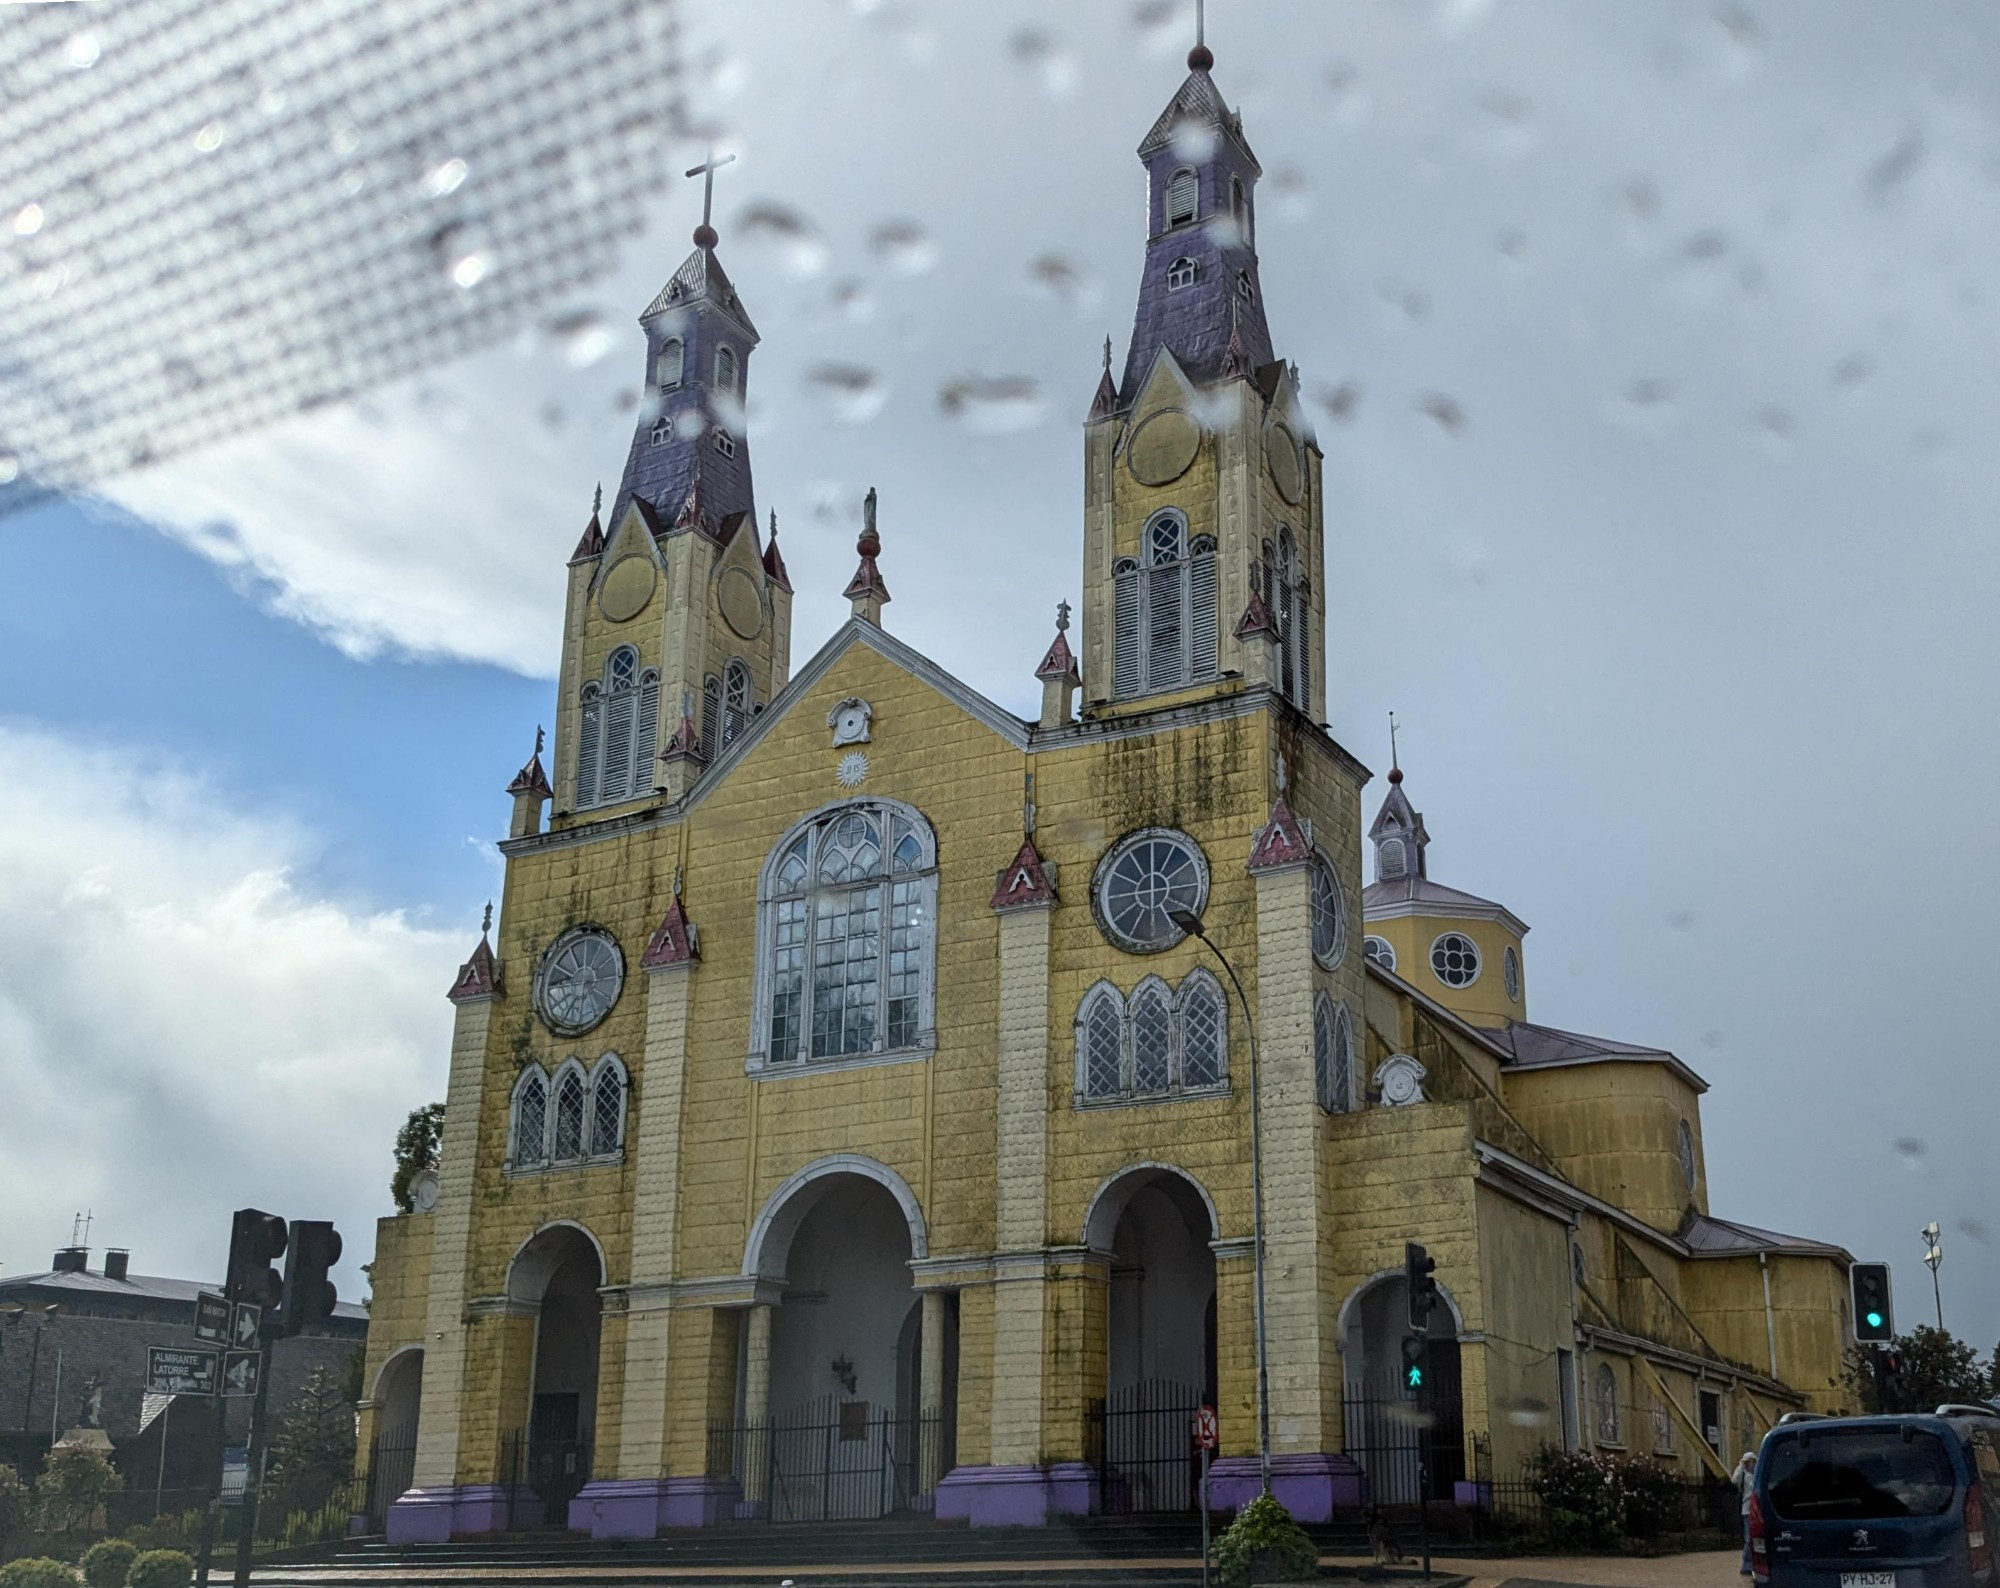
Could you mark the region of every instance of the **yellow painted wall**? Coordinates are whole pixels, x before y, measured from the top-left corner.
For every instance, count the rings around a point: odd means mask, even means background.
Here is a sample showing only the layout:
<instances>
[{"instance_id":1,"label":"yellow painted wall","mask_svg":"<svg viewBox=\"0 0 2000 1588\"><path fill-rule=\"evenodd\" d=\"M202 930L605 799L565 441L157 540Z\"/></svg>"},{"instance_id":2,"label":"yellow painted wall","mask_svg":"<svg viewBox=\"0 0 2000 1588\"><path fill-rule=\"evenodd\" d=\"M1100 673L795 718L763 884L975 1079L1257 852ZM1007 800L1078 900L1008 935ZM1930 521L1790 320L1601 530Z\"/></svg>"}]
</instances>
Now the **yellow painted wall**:
<instances>
[{"instance_id":1,"label":"yellow painted wall","mask_svg":"<svg viewBox=\"0 0 2000 1588\"><path fill-rule=\"evenodd\" d=\"M1525 951L1519 936L1501 922L1434 915L1371 917L1365 930L1389 943L1395 955L1395 970L1405 981L1470 1023L1485 1027L1504 1026L1508 1021L1527 1019ZM1436 975L1431 964L1431 948L1440 935L1453 931L1469 937L1480 951L1480 975L1466 988L1452 988ZM1520 997L1508 998L1503 970L1503 955L1510 945L1522 958Z\"/></svg>"},{"instance_id":2,"label":"yellow painted wall","mask_svg":"<svg viewBox=\"0 0 2000 1588\"><path fill-rule=\"evenodd\" d=\"M1677 1231L1689 1206L1708 1211L1698 1094L1664 1064L1620 1061L1546 1069L1507 1069L1504 1092L1510 1109L1558 1161L1564 1173L1581 1188L1626 1209L1660 1230ZM1677 1130L1684 1119L1694 1133L1698 1181L1691 1195L1681 1175Z\"/></svg>"}]
</instances>

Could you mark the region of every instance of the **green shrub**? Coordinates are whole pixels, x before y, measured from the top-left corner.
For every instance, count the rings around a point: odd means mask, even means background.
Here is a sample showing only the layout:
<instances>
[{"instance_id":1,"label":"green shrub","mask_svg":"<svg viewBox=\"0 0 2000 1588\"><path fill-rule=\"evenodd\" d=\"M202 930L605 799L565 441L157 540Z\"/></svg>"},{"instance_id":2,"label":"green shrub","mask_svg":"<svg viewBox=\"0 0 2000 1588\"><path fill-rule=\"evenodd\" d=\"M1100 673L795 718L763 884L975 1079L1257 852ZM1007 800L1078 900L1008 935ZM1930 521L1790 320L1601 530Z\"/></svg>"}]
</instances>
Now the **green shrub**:
<instances>
[{"instance_id":1,"label":"green shrub","mask_svg":"<svg viewBox=\"0 0 2000 1588\"><path fill-rule=\"evenodd\" d=\"M123 1539L105 1539L93 1545L84 1553L81 1564L84 1578L90 1588L126 1588L128 1572L139 1551L133 1543Z\"/></svg>"},{"instance_id":2,"label":"green shrub","mask_svg":"<svg viewBox=\"0 0 2000 1588\"><path fill-rule=\"evenodd\" d=\"M70 1447L53 1450L46 1463L38 1486L42 1512L41 1525L46 1532L66 1534L81 1531L101 1530L101 1513L108 1497L122 1489L122 1479L99 1451L86 1447Z\"/></svg>"},{"instance_id":3,"label":"green shrub","mask_svg":"<svg viewBox=\"0 0 2000 1588\"><path fill-rule=\"evenodd\" d=\"M186 1588L192 1578L194 1563L191 1557L183 1552L171 1550L153 1550L139 1554L132 1564L127 1579L127 1588Z\"/></svg>"},{"instance_id":4,"label":"green shrub","mask_svg":"<svg viewBox=\"0 0 2000 1588\"><path fill-rule=\"evenodd\" d=\"M1267 1491L1242 1509L1219 1540L1215 1551L1220 1580L1231 1587L1272 1580L1306 1580L1318 1576L1318 1548L1281 1505Z\"/></svg>"},{"instance_id":5,"label":"green shrub","mask_svg":"<svg viewBox=\"0 0 2000 1588\"><path fill-rule=\"evenodd\" d=\"M126 1537L141 1551L193 1547L198 1543L204 1512L197 1508L178 1512L166 1512L149 1521L126 1528Z\"/></svg>"},{"instance_id":6,"label":"green shrub","mask_svg":"<svg viewBox=\"0 0 2000 1588\"><path fill-rule=\"evenodd\" d=\"M1529 1481L1542 1504L1542 1526L1550 1544L1563 1549L1613 1548L1626 1539L1655 1537L1671 1524L1678 1479L1669 1468L1645 1458L1543 1448L1528 1463Z\"/></svg>"},{"instance_id":7,"label":"green shrub","mask_svg":"<svg viewBox=\"0 0 2000 1588\"><path fill-rule=\"evenodd\" d=\"M27 1528L30 1510L30 1494L16 1469L10 1465L0 1462L0 1554L7 1552L11 1545Z\"/></svg>"},{"instance_id":8,"label":"green shrub","mask_svg":"<svg viewBox=\"0 0 2000 1588\"><path fill-rule=\"evenodd\" d=\"M74 1568L54 1559L36 1557L16 1560L0 1567L0 1588L78 1588L80 1580Z\"/></svg>"}]
</instances>

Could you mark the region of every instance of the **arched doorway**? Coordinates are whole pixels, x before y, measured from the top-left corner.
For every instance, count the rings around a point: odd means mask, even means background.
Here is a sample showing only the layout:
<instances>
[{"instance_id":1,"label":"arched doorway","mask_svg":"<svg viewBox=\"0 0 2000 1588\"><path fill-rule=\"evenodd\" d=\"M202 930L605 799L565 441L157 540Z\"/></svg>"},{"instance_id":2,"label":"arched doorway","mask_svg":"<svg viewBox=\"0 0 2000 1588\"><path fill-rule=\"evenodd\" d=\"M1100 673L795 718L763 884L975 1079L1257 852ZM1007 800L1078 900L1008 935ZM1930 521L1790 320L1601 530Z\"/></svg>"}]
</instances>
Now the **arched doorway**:
<instances>
[{"instance_id":1,"label":"arched doorway","mask_svg":"<svg viewBox=\"0 0 2000 1588\"><path fill-rule=\"evenodd\" d=\"M1086 1245L1110 1258L1106 1336L1106 1386L1097 1447L1103 1508L1112 1511L1181 1511L1195 1506L1198 1492L1191 1428L1199 1406L1216 1404L1216 1273L1212 1242L1217 1236L1214 1212L1205 1192L1182 1171L1149 1164L1126 1172L1101 1188L1086 1225Z\"/></svg>"},{"instance_id":2,"label":"arched doorway","mask_svg":"<svg viewBox=\"0 0 2000 1588\"><path fill-rule=\"evenodd\" d=\"M925 1254L923 1222L913 1196L901 1178L879 1164L857 1160L816 1165L781 1188L758 1221L745 1266L762 1277L782 1281L781 1298L771 1317L765 1382L754 1384L755 1352L747 1352L742 1401L746 1420L737 1458L743 1490L774 1520L861 1518L926 1508L937 1479L950 1463L956 1375L956 1296L917 1293L909 1263ZM933 1349L939 1358L927 1373L924 1354Z\"/></svg>"},{"instance_id":3,"label":"arched doorway","mask_svg":"<svg viewBox=\"0 0 2000 1588\"><path fill-rule=\"evenodd\" d=\"M422 1347L409 1347L393 1354L378 1373L373 1397L376 1413L367 1469L367 1514L379 1525L384 1522L389 1507L411 1487L414 1469L424 1358Z\"/></svg>"},{"instance_id":4,"label":"arched doorway","mask_svg":"<svg viewBox=\"0 0 2000 1588\"><path fill-rule=\"evenodd\" d=\"M589 1478L596 1419L603 1263L596 1242L578 1226L563 1224L546 1227L527 1242L516 1256L508 1281L509 1299L535 1308L535 1340L524 1455L517 1473L539 1508L543 1525L565 1527L569 1503Z\"/></svg>"},{"instance_id":5,"label":"arched doorway","mask_svg":"<svg viewBox=\"0 0 2000 1588\"><path fill-rule=\"evenodd\" d=\"M1377 1503L1415 1503L1423 1489L1430 1499L1449 1501L1465 1472L1460 1357L1457 1312L1446 1297L1430 1312L1423 1391L1415 1398L1405 1393L1402 1341L1410 1333L1407 1286L1401 1270L1378 1275L1353 1292L1343 1309L1345 1450L1367 1474L1370 1498Z\"/></svg>"}]
</instances>

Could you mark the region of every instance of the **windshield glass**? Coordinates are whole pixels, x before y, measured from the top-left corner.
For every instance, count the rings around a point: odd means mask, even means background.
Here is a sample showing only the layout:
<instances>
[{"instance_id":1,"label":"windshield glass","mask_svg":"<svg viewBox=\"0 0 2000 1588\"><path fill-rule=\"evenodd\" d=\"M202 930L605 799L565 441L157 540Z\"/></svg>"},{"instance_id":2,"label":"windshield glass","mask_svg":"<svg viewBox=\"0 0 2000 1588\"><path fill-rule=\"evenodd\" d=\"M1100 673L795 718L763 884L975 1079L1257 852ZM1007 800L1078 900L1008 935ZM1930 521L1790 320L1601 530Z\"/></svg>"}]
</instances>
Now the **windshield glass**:
<instances>
[{"instance_id":1,"label":"windshield glass","mask_svg":"<svg viewBox=\"0 0 2000 1588\"><path fill-rule=\"evenodd\" d=\"M1872 1519L1938 1515L1948 1510L1956 1490L1955 1474L1942 1439L1935 1434L1890 1427L1817 1432L1775 1443L1767 1456L1766 1487L1776 1514L1785 1520Z\"/></svg>"}]
</instances>

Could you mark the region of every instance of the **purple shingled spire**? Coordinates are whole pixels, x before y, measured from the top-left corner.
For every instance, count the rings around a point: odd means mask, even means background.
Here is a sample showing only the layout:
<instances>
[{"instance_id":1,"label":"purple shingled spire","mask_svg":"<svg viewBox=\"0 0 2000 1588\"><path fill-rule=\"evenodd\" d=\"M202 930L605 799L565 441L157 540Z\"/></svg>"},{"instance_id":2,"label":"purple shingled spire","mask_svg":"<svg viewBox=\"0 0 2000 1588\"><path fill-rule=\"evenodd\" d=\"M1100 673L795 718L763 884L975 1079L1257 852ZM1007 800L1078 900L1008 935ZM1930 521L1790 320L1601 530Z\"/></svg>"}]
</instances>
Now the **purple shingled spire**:
<instances>
[{"instance_id":1,"label":"purple shingled spire","mask_svg":"<svg viewBox=\"0 0 2000 1588\"><path fill-rule=\"evenodd\" d=\"M696 248L639 318L648 342L644 401L606 532L616 525L635 496L649 509L657 532L666 532L682 518L691 494L698 489L702 530L724 539L740 514L754 524L754 497L747 437L742 431L748 357L760 338L714 251L715 232L705 224L698 233Z\"/></svg>"},{"instance_id":2,"label":"purple shingled spire","mask_svg":"<svg viewBox=\"0 0 2000 1588\"><path fill-rule=\"evenodd\" d=\"M1149 182L1149 237L1132 337L1118 396L1121 408L1133 402L1164 346L1192 378L1203 383L1221 379L1233 334L1249 374L1274 360L1255 254L1254 188L1262 170L1244 135L1240 119L1226 107L1210 76L1207 50L1192 51L1188 77L1138 148Z\"/></svg>"}]
</instances>

